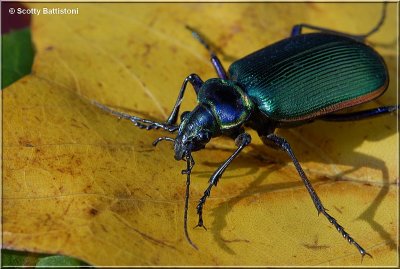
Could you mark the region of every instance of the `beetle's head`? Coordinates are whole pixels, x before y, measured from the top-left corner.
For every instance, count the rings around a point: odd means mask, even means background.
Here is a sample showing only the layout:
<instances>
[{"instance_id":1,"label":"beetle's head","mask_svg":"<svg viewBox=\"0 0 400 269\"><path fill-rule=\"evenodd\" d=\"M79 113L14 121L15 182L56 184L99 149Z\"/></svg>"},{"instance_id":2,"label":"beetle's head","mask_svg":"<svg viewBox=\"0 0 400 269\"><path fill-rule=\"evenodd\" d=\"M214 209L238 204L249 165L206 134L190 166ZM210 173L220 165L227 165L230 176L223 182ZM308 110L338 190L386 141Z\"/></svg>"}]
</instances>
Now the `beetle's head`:
<instances>
[{"instance_id":1,"label":"beetle's head","mask_svg":"<svg viewBox=\"0 0 400 269\"><path fill-rule=\"evenodd\" d=\"M189 112L183 112L181 116L181 123L178 132L178 134L174 142L174 148L175 156L174 156L176 160L181 160L191 152L203 149L213 136L218 133L217 123L214 117L207 107L202 105L198 105L193 111Z\"/></svg>"}]
</instances>

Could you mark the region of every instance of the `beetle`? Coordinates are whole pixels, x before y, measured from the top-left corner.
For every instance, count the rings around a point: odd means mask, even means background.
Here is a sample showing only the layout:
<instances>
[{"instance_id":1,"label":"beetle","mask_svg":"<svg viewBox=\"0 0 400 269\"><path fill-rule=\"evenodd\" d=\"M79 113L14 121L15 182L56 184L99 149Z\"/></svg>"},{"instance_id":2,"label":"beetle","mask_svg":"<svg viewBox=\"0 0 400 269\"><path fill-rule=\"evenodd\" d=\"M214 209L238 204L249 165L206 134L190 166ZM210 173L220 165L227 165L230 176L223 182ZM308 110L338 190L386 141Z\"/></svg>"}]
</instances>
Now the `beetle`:
<instances>
[{"instance_id":1,"label":"beetle","mask_svg":"<svg viewBox=\"0 0 400 269\"><path fill-rule=\"evenodd\" d=\"M259 50L232 63L227 73L219 59L204 38L191 27L186 26L197 40L208 50L212 64L218 77L203 81L195 72L185 78L179 92L178 97L170 115L165 122L159 122L119 112L96 102L92 102L102 109L120 118L128 119L138 127L146 130L161 129L177 134L175 138L163 136L153 142L154 147L161 141L168 141L174 143L174 159L186 161L186 169L181 172L187 175L184 217L184 232L189 243L197 250L197 246L190 239L187 229L187 216L189 195L190 175L195 163L191 153L203 149L212 138L223 135L234 139L237 148L228 159L223 162L210 178L209 183L197 206L198 222L196 226L205 228L202 215L204 204L226 169L245 147L251 143L251 136L245 132L244 126L256 130L264 144L284 151L289 155L319 214L323 214L343 237L357 248L362 257L371 255L352 238L337 221L326 210L306 175L289 144L285 139L274 134L275 128L288 128L308 123L315 120L336 121L349 121L360 120L397 111L399 106L388 106L349 113L335 113L341 110L371 101L385 92L389 83L388 72L383 58L371 47L365 44L365 40L379 29L385 20L386 12L386 4L384 4L381 18L377 25L368 33L361 35L353 35L307 24L299 24L294 26L289 37ZM186 111L181 114L181 122L177 124L180 106L188 83L192 85L197 96L197 106L191 111ZM304 28L316 31L312 33L301 33Z\"/></svg>"}]
</instances>

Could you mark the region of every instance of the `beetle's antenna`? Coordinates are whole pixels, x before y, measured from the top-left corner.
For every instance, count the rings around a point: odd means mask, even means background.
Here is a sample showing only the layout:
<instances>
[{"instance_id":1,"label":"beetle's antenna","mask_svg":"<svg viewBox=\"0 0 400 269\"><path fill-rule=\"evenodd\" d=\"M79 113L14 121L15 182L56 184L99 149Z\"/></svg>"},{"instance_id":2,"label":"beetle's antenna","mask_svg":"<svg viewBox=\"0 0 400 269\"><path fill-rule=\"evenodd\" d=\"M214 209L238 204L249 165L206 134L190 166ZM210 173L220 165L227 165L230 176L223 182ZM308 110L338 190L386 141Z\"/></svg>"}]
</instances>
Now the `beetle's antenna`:
<instances>
[{"instance_id":1,"label":"beetle's antenna","mask_svg":"<svg viewBox=\"0 0 400 269\"><path fill-rule=\"evenodd\" d=\"M379 29L383 24L386 18L387 10L387 6L388 2L383 2L382 14L380 19L377 25L371 30L367 33L363 35L360 36L361 39L364 40L369 36L378 31Z\"/></svg>"},{"instance_id":2,"label":"beetle's antenna","mask_svg":"<svg viewBox=\"0 0 400 269\"><path fill-rule=\"evenodd\" d=\"M210 59L213 65L218 76L219 77L223 79L228 79L226 72L219 59L214 52L211 47L199 33L193 28L187 25L184 26L188 29L188 30L192 32L192 34L208 51L210 55Z\"/></svg>"},{"instance_id":3,"label":"beetle's antenna","mask_svg":"<svg viewBox=\"0 0 400 269\"><path fill-rule=\"evenodd\" d=\"M186 174L187 175L186 188L185 202L184 213L184 230L186 238L192 247L198 250L198 248L192 241L189 236L187 228L187 217L188 207L190 192L190 177L191 171L195 163L193 158L190 153L189 150L186 154L187 169L186 170L182 170L182 174Z\"/></svg>"},{"instance_id":4,"label":"beetle's antenna","mask_svg":"<svg viewBox=\"0 0 400 269\"><path fill-rule=\"evenodd\" d=\"M211 56L215 56L215 52L212 50L210 46L200 34L193 28L187 25L184 26L192 33L192 34L195 39L196 39L207 49Z\"/></svg>"},{"instance_id":5,"label":"beetle's antenna","mask_svg":"<svg viewBox=\"0 0 400 269\"><path fill-rule=\"evenodd\" d=\"M160 137L156 139L152 144L153 146L157 146L157 145L160 141L164 141L175 142L175 139L168 137Z\"/></svg>"}]
</instances>

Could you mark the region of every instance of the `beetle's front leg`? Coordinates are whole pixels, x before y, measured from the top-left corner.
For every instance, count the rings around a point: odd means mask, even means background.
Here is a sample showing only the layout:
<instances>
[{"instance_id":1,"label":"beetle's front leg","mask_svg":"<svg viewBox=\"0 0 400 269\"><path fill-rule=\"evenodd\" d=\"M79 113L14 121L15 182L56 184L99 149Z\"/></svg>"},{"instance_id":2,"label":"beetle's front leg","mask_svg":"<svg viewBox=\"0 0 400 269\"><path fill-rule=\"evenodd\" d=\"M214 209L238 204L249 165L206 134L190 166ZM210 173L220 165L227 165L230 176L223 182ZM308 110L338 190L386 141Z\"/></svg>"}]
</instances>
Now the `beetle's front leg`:
<instances>
[{"instance_id":1,"label":"beetle's front leg","mask_svg":"<svg viewBox=\"0 0 400 269\"><path fill-rule=\"evenodd\" d=\"M180 106L183 99L183 97L188 81L192 84L195 90L196 94L197 94L199 90L203 83L200 77L196 74L192 74L186 77L182 85L176 102L168 119L163 123L141 118L124 113L116 111L106 106L95 101L92 101L93 104L105 111L118 117L118 118L122 118L130 120L134 125L142 129L150 130L154 129L158 129L160 128L166 130L170 132L175 132L179 128L176 124Z\"/></svg>"},{"instance_id":2,"label":"beetle's front leg","mask_svg":"<svg viewBox=\"0 0 400 269\"><path fill-rule=\"evenodd\" d=\"M191 83L197 95L198 92L203 83L202 79L196 74L192 74L185 78L185 79L183 83L179 92L178 97L169 117L168 118L166 122L167 124L171 125L176 124L180 107L181 104L183 100L183 98L187 84L189 81Z\"/></svg>"},{"instance_id":3,"label":"beetle's front leg","mask_svg":"<svg viewBox=\"0 0 400 269\"><path fill-rule=\"evenodd\" d=\"M134 116L121 112L112 109L106 106L95 101L92 101L92 103L101 109L119 118L121 118L129 120L136 126L142 129L150 130L154 129L158 129L160 128L170 132L175 132L180 127L173 124L164 123L156 122L151 120L145 119L139 118L141 117Z\"/></svg>"},{"instance_id":4,"label":"beetle's front leg","mask_svg":"<svg viewBox=\"0 0 400 269\"><path fill-rule=\"evenodd\" d=\"M199 215L199 219L198 223L195 227L202 227L206 229L203 223L202 214L203 207L206 201L207 197L209 197L211 192L212 187L217 185L218 181L226 169L229 165L238 155L242 150L245 147L251 143L251 136L244 132L240 134L239 134L235 140L235 143L238 147L232 155L214 172L209 181L209 185L201 199L200 198L199 203L197 207L197 214Z\"/></svg>"}]
</instances>

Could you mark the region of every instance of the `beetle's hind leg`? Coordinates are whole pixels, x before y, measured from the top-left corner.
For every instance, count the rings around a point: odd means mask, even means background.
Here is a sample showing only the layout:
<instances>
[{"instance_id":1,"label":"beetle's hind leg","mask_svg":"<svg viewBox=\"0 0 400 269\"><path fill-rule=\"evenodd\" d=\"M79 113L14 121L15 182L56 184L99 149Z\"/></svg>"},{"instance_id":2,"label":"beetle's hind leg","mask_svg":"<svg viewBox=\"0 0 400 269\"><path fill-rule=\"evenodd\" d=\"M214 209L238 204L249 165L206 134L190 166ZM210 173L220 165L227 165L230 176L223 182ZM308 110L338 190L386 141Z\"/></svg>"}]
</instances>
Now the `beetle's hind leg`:
<instances>
[{"instance_id":1,"label":"beetle's hind leg","mask_svg":"<svg viewBox=\"0 0 400 269\"><path fill-rule=\"evenodd\" d=\"M379 30L379 29L383 24L385 20L386 16L387 2L384 2L383 5L382 14L380 19L376 26L367 33L362 35L354 35L333 30L321 27L311 25L307 24L300 24L296 25L292 28L291 37L297 36L302 34L302 30L305 28L318 31L325 33L338 35L345 36L352 38L359 41L364 42L366 38Z\"/></svg>"},{"instance_id":2,"label":"beetle's hind leg","mask_svg":"<svg viewBox=\"0 0 400 269\"><path fill-rule=\"evenodd\" d=\"M216 55L214 51L212 50L210 46L205 40L199 33L189 26L186 25L186 28L190 31L191 31L193 36L207 49L210 55L210 59L212 64L214 67L217 74L219 78L224 79L228 79L226 72L219 59Z\"/></svg>"},{"instance_id":3,"label":"beetle's hind leg","mask_svg":"<svg viewBox=\"0 0 400 269\"><path fill-rule=\"evenodd\" d=\"M400 105L396 105L392 106L388 106L380 107L372 109L364 110L350 113L334 114L328 114L320 118L321 120L328 121L354 121L372 118L373 117L385 115L393 112L400 109Z\"/></svg>"},{"instance_id":4,"label":"beetle's hind leg","mask_svg":"<svg viewBox=\"0 0 400 269\"><path fill-rule=\"evenodd\" d=\"M289 143L284 139L273 134L269 134L264 136L261 136L261 138L265 144L269 145L273 144L288 154L292 160L306 188L309 193L318 212L319 215L321 212L336 229L349 243L354 245L362 256L367 255L372 256L363 249L344 229L331 215L327 213L323 205L301 166L293 152Z\"/></svg>"}]
</instances>

